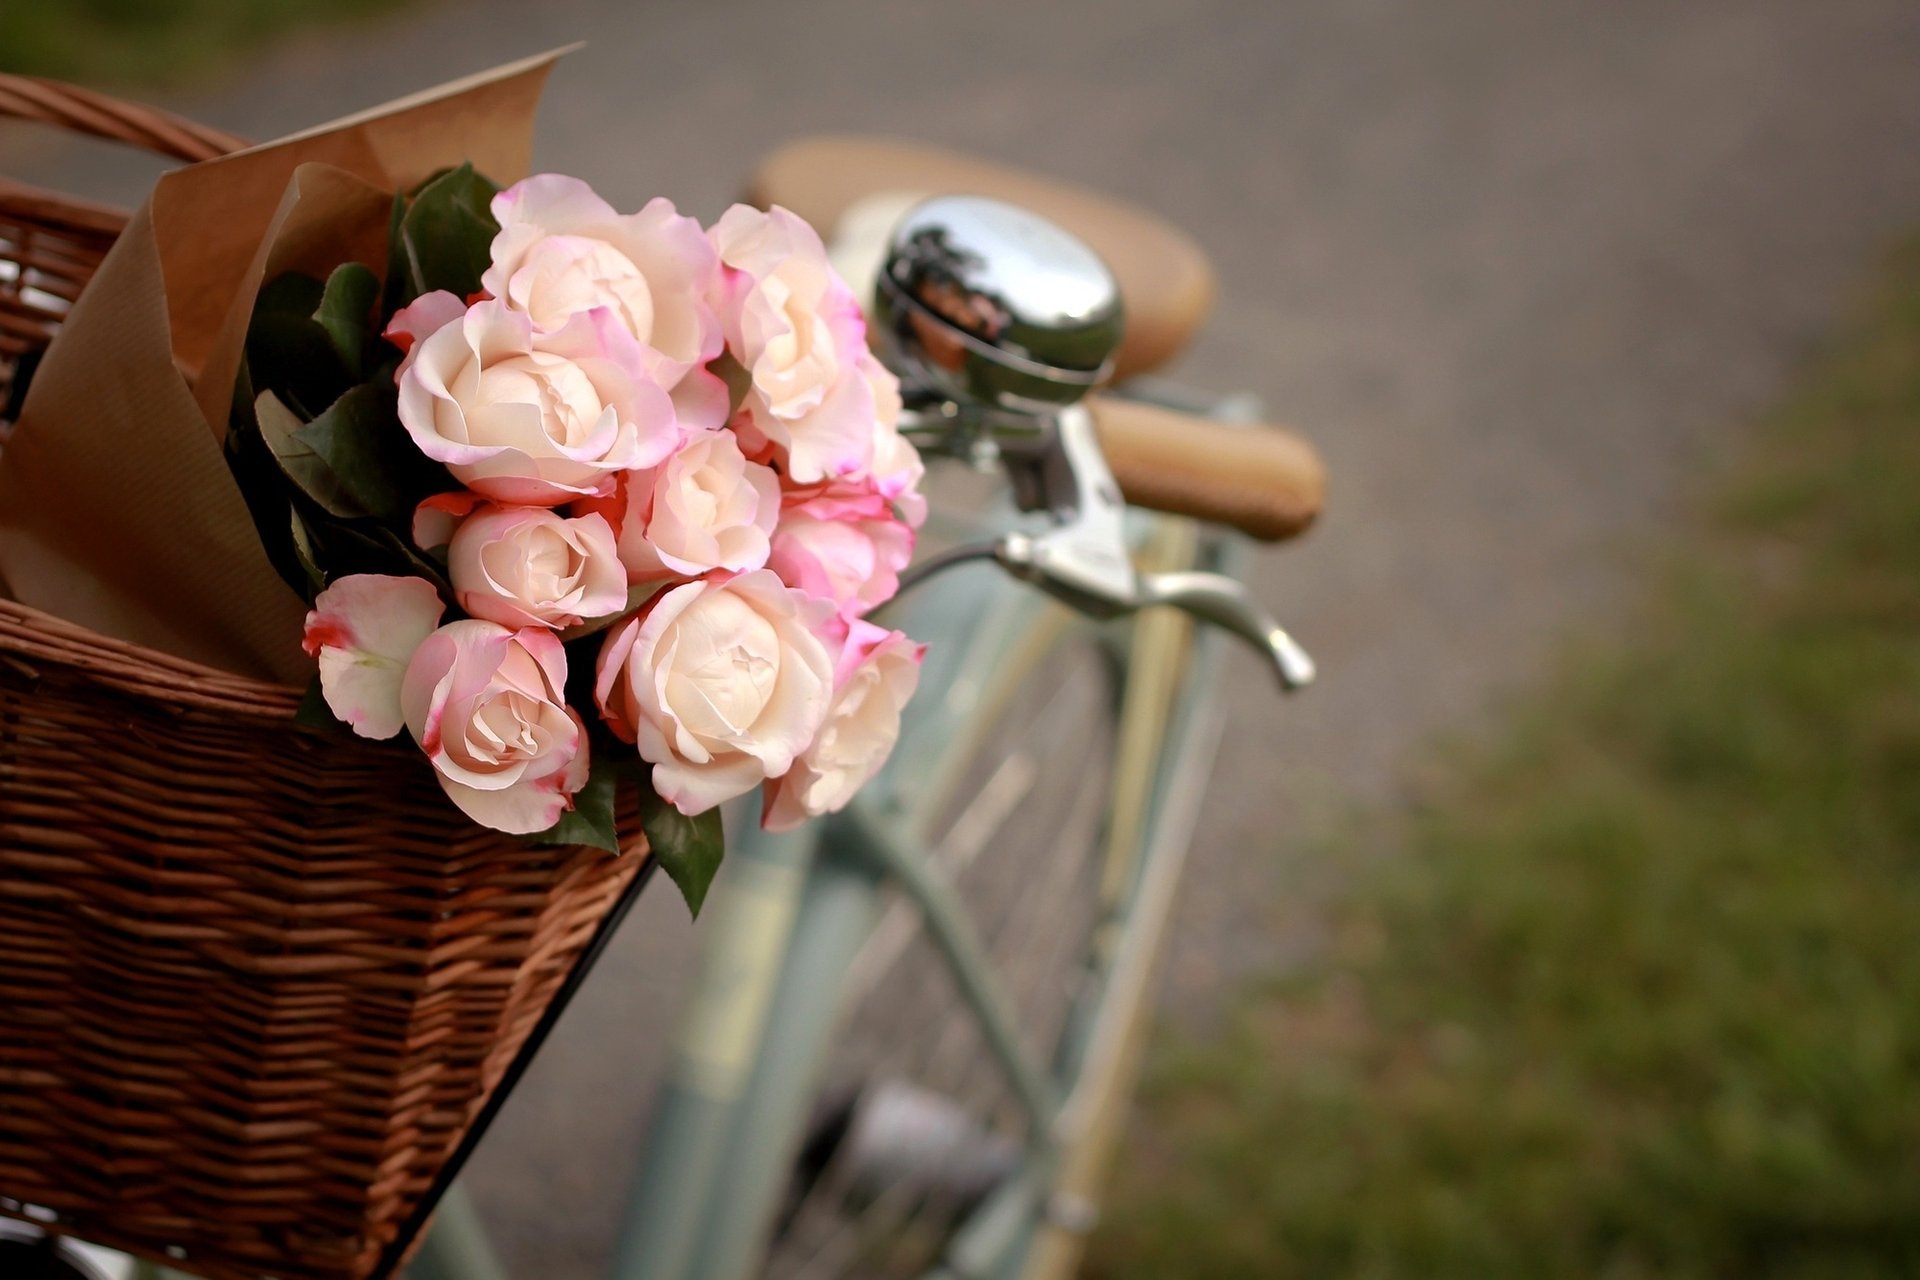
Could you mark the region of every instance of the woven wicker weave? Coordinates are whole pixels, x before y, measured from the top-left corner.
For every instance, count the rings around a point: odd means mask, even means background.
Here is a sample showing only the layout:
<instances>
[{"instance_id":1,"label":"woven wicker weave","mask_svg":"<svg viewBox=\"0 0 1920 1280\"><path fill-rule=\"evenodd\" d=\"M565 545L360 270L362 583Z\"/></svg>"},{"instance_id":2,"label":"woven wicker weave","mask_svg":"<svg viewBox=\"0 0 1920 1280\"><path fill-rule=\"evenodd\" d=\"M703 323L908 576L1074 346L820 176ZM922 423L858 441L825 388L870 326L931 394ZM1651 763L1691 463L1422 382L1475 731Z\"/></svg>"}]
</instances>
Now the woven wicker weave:
<instances>
[{"instance_id":1,"label":"woven wicker weave","mask_svg":"<svg viewBox=\"0 0 1920 1280\"><path fill-rule=\"evenodd\" d=\"M370 1275L642 860L577 849L538 850L470 824L445 800L418 751L294 728L295 690L238 678L94 634L17 604L0 600L0 1214L33 1218L61 1230L225 1280L259 1276L351 1280ZM46 340L122 225L118 212L0 183L0 369ZM236 138L64 86L0 75L0 110L196 160L234 149Z\"/></svg>"}]
</instances>

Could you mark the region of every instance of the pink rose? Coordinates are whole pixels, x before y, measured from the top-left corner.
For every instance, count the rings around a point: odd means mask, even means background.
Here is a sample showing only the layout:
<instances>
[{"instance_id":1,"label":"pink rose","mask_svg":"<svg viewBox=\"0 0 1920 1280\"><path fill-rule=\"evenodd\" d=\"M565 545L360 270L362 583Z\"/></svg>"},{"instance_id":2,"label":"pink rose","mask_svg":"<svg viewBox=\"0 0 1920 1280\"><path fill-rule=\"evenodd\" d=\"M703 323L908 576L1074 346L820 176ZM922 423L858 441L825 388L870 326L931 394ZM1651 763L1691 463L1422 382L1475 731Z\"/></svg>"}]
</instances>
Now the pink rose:
<instances>
[{"instance_id":1,"label":"pink rose","mask_svg":"<svg viewBox=\"0 0 1920 1280\"><path fill-rule=\"evenodd\" d=\"M891 598L899 588L899 574L910 561L915 541L913 530L896 518L889 502L876 492L841 491L836 487L788 506L774 532L768 565L786 582L812 596L833 601L839 611L852 617L863 614Z\"/></svg>"},{"instance_id":2,"label":"pink rose","mask_svg":"<svg viewBox=\"0 0 1920 1280\"><path fill-rule=\"evenodd\" d=\"M303 646L317 660L321 690L331 712L361 736L376 739L392 738L403 726L400 692L404 673L416 650L438 625L445 607L434 586L420 578L362 574L342 577L320 593L305 620Z\"/></svg>"},{"instance_id":3,"label":"pink rose","mask_svg":"<svg viewBox=\"0 0 1920 1280\"><path fill-rule=\"evenodd\" d=\"M633 582L676 576L696 576L717 569L742 571L764 567L770 551L770 537L782 507L778 476L768 467L745 459L731 431L701 432L655 470L629 473L618 496L590 504L589 509L610 512L618 532L618 550Z\"/></svg>"},{"instance_id":4,"label":"pink rose","mask_svg":"<svg viewBox=\"0 0 1920 1280\"><path fill-rule=\"evenodd\" d=\"M482 278L484 290L530 316L537 328L561 329L573 314L605 306L646 349L651 378L673 393L683 423L718 428L727 416L725 386L701 367L720 353L723 343L720 324L709 300L719 281L719 258L695 220L679 215L670 201L657 197L636 214L620 215L580 179L546 173L529 177L497 195L490 207L501 228L492 245L492 265Z\"/></svg>"},{"instance_id":5,"label":"pink rose","mask_svg":"<svg viewBox=\"0 0 1920 1280\"><path fill-rule=\"evenodd\" d=\"M406 726L432 762L443 790L464 813L484 826L515 834L537 833L552 827L587 780L589 765L585 729L577 714L565 704L566 661L561 644L551 632L536 628L514 630L483 620L459 620L437 629L420 644L406 670L400 693Z\"/></svg>"},{"instance_id":6,"label":"pink rose","mask_svg":"<svg viewBox=\"0 0 1920 1280\"><path fill-rule=\"evenodd\" d=\"M609 726L653 766L653 785L660 796L685 814L698 814L789 770L797 755L812 742L827 711L833 684L833 661L814 628L824 622L824 607L785 587L773 573L762 570L674 586L608 634L597 665L596 701Z\"/></svg>"},{"instance_id":7,"label":"pink rose","mask_svg":"<svg viewBox=\"0 0 1920 1280\"><path fill-rule=\"evenodd\" d=\"M624 611L627 601L627 579L609 523L598 514L567 517L545 508L505 508L487 505L464 520L452 536L448 549L448 568L459 605L471 615L511 627L539 626L561 628Z\"/></svg>"},{"instance_id":8,"label":"pink rose","mask_svg":"<svg viewBox=\"0 0 1920 1280\"><path fill-rule=\"evenodd\" d=\"M784 455L788 474L801 485L865 472L872 462L875 414L873 389L859 367L866 352L864 322L852 292L833 272L817 233L800 218L777 206L766 212L735 204L709 232L724 268L719 309L729 349L749 377L737 424L749 452L758 452L763 442Z\"/></svg>"},{"instance_id":9,"label":"pink rose","mask_svg":"<svg viewBox=\"0 0 1920 1280\"><path fill-rule=\"evenodd\" d=\"M902 710L917 686L925 648L897 631L889 631L862 621L853 621L841 652L831 707L817 737L796 760L791 770L765 784L762 824L768 831L788 831L810 818L842 809L883 766L899 736Z\"/></svg>"},{"instance_id":10,"label":"pink rose","mask_svg":"<svg viewBox=\"0 0 1920 1280\"><path fill-rule=\"evenodd\" d=\"M576 313L555 332L537 331L528 316L495 299L484 299L435 329L424 330L430 319L451 314L444 295L428 294L395 316L388 333L416 336L398 372L398 416L420 449L474 491L502 503L553 505L581 496L609 493L619 471L657 464L678 447L682 434L671 399L647 372L644 348L605 309Z\"/></svg>"},{"instance_id":11,"label":"pink rose","mask_svg":"<svg viewBox=\"0 0 1920 1280\"><path fill-rule=\"evenodd\" d=\"M927 514L927 500L918 488L926 470L916 447L899 432L898 423L903 406L897 377L870 353L863 357L860 366L873 395L876 413L873 455L870 471L873 489L894 504L908 524L917 530L924 522Z\"/></svg>"}]
</instances>

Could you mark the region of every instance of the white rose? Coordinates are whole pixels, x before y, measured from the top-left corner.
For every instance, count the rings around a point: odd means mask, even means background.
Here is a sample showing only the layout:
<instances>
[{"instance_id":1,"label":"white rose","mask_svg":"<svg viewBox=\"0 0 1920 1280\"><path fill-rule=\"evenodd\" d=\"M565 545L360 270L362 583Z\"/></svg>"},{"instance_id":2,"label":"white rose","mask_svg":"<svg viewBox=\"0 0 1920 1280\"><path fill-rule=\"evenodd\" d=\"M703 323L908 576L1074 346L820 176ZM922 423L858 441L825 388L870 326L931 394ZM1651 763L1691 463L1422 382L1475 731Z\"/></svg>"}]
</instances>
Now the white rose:
<instances>
[{"instance_id":1,"label":"white rose","mask_svg":"<svg viewBox=\"0 0 1920 1280\"><path fill-rule=\"evenodd\" d=\"M623 611L627 600L627 575L619 557L611 527L600 514L566 517L548 509L486 506L463 521L448 545L448 569L459 605L471 615L512 627L539 626L562 628Z\"/></svg>"},{"instance_id":2,"label":"white rose","mask_svg":"<svg viewBox=\"0 0 1920 1280\"><path fill-rule=\"evenodd\" d=\"M610 631L598 659L596 701L609 727L653 766L653 787L662 798L685 814L697 814L787 771L815 737L828 708L833 685L833 661L816 631L828 609L785 586L773 573L761 569L731 577L697 580L665 591L631 619Z\"/></svg>"},{"instance_id":3,"label":"white rose","mask_svg":"<svg viewBox=\"0 0 1920 1280\"><path fill-rule=\"evenodd\" d=\"M761 440L785 455L788 474L801 485L865 472L873 460L875 411L873 389L859 364L866 353L864 322L856 298L832 270L818 235L802 219L777 206L766 212L735 204L709 232L725 270L719 309L729 350L749 376L739 424L750 450L756 451Z\"/></svg>"},{"instance_id":4,"label":"white rose","mask_svg":"<svg viewBox=\"0 0 1920 1280\"><path fill-rule=\"evenodd\" d=\"M424 334L420 316L447 316L446 295L430 293L396 316L388 332L415 338L398 372L398 414L417 446L475 492L503 503L550 505L611 492L620 471L659 463L679 445L682 434L671 398L647 373L642 347L605 309L576 313L558 331L537 331L528 316L495 299L483 300Z\"/></svg>"},{"instance_id":5,"label":"white rose","mask_svg":"<svg viewBox=\"0 0 1920 1280\"><path fill-rule=\"evenodd\" d=\"M855 620L843 648L832 706L814 742L797 758L791 770L767 783L763 804L762 826L771 831L788 831L812 817L844 808L858 791L879 772L899 737L902 710L917 686L925 648L900 633Z\"/></svg>"}]
</instances>

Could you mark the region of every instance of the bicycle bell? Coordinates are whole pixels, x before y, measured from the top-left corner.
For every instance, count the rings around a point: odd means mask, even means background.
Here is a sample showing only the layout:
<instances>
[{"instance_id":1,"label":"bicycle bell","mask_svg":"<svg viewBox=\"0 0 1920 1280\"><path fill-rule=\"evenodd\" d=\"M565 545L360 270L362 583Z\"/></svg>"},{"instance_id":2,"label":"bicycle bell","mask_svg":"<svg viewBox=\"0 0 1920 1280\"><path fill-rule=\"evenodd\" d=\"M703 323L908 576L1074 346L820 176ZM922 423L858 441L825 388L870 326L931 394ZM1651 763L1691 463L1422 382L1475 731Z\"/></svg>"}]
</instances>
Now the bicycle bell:
<instances>
[{"instance_id":1,"label":"bicycle bell","mask_svg":"<svg viewBox=\"0 0 1920 1280\"><path fill-rule=\"evenodd\" d=\"M1082 241L1045 218L1014 205L983 197L950 195L931 198L914 206L894 229L876 288L874 316L891 349L889 363L904 376L910 391L1025 414L1041 413L1076 401L1109 377L1124 324L1119 287L1107 265Z\"/></svg>"}]
</instances>

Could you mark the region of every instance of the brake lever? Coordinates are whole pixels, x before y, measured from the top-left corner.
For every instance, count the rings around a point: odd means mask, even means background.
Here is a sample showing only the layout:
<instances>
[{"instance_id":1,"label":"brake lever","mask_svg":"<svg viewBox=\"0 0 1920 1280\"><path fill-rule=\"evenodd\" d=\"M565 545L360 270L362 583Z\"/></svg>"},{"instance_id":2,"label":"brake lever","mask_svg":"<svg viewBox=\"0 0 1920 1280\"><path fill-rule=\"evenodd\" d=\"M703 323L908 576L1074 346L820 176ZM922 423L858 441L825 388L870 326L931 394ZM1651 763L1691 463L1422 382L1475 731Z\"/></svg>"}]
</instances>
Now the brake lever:
<instances>
[{"instance_id":1,"label":"brake lever","mask_svg":"<svg viewBox=\"0 0 1920 1280\"><path fill-rule=\"evenodd\" d=\"M1240 581L1218 573L1191 571L1140 575L1138 606L1166 605L1181 609L1196 618L1220 626L1236 634L1268 656L1285 691L1292 692L1313 682L1317 667L1310 656L1247 591Z\"/></svg>"},{"instance_id":2,"label":"brake lever","mask_svg":"<svg viewBox=\"0 0 1920 1280\"><path fill-rule=\"evenodd\" d=\"M1040 533L1008 532L994 543L994 559L1008 572L1089 615L1106 619L1161 605L1178 608L1200 621L1220 626L1248 642L1269 659L1284 690L1293 691L1313 681L1315 663L1238 580L1216 573L1189 571L1142 574L1135 569L1127 547L1124 525L1125 504L1097 443L1092 416L1084 405L1074 404L1052 414L1053 431L1044 446L1024 457L1007 457L1025 507L1048 509L1057 523Z\"/></svg>"}]
</instances>

